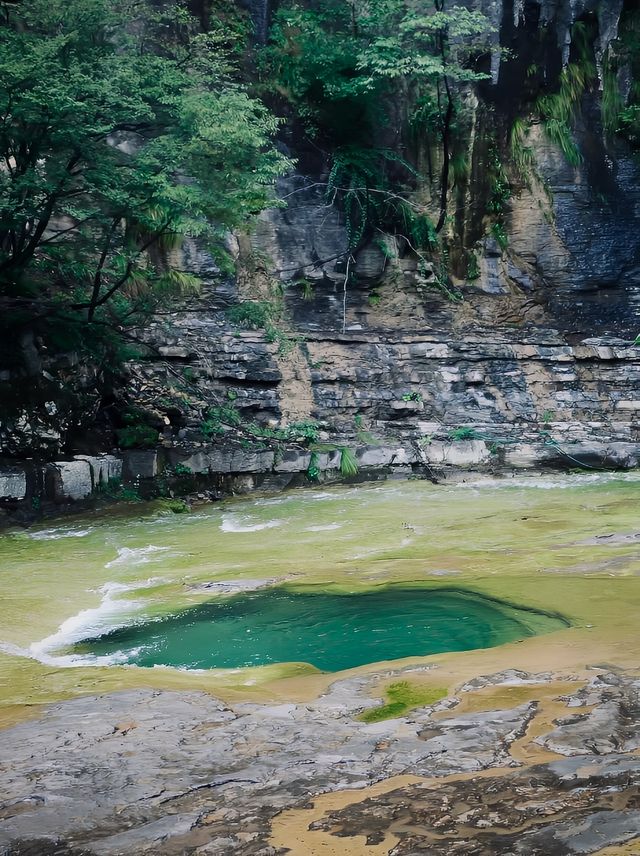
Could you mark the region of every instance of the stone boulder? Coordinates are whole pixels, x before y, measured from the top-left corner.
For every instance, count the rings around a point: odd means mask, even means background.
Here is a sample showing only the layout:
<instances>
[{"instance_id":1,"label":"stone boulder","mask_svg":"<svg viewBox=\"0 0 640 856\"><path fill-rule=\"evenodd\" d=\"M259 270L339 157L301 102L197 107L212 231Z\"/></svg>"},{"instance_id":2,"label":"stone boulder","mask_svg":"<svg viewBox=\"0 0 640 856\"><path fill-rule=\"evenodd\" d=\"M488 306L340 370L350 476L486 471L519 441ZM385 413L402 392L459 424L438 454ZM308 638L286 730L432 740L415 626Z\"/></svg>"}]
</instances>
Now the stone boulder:
<instances>
[{"instance_id":1,"label":"stone boulder","mask_svg":"<svg viewBox=\"0 0 640 856\"><path fill-rule=\"evenodd\" d=\"M27 490L26 472L24 470L15 468L0 469L0 501L5 500L20 500L25 498Z\"/></svg>"},{"instance_id":2,"label":"stone boulder","mask_svg":"<svg viewBox=\"0 0 640 856\"><path fill-rule=\"evenodd\" d=\"M71 461L55 462L47 465L45 469L45 491L48 498L58 503L81 500L90 496L93 491L93 480L91 466L87 460L75 460Z\"/></svg>"}]
</instances>

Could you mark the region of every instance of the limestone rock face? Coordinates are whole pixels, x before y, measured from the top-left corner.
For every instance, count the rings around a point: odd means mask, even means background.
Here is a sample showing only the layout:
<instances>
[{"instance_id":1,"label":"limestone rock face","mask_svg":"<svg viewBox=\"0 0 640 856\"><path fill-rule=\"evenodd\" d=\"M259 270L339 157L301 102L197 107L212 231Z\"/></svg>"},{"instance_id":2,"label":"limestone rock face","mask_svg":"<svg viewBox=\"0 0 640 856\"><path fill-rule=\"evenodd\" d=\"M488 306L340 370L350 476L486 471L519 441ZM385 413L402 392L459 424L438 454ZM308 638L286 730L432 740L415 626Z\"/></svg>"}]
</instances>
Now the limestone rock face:
<instances>
[{"instance_id":1,"label":"limestone rock face","mask_svg":"<svg viewBox=\"0 0 640 856\"><path fill-rule=\"evenodd\" d=\"M640 352L626 338L585 336L571 343L543 309L540 322L527 321L532 303L528 292L507 284L507 295L469 290L464 304L453 306L436 294L422 303L410 285L380 288L380 302L372 308L365 288L351 288L343 305L330 283L324 282L306 299L293 287L282 298L294 351L286 353L261 330L234 329L225 316L229 288L219 298L212 288L188 308L147 333L170 348L181 347L188 356L169 361L149 360L132 367L129 392L141 405L166 413L167 423L162 440L165 455L199 473L305 473L311 458L304 449L290 450L281 458L254 436L238 443L237 426L220 424L217 436L205 435L208 408L222 405L235 413L240 426L286 425L286 414L302 406L319 431L319 442L339 451L343 446L354 450L363 470L368 468L476 466L520 468L545 466L634 467L640 456L637 391L640 386ZM125 475L145 477L154 475L153 451L126 452ZM172 407L167 388L176 388L176 366L190 378ZM507 314L520 322L501 326L500 319ZM321 471L333 469L320 454Z\"/></svg>"},{"instance_id":2,"label":"limestone rock face","mask_svg":"<svg viewBox=\"0 0 640 856\"><path fill-rule=\"evenodd\" d=\"M536 270L548 298L550 309L561 328L572 330L591 329L594 333L616 335L628 329L630 335L636 329L640 309L640 166L621 145L608 155L593 127L585 122L578 130L578 138L587 151L596 152L577 169L567 163L561 152L546 137L540 125L533 125L529 140L535 154L539 174L552 199L541 204L540 190L523 190L512 199L510 219L510 248L514 256Z\"/></svg>"},{"instance_id":3,"label":"limestone rock face","mask_svg":"<svg viewBox=\"0 0 640 856\"><path fill-rule=\"evenodd\" d=\"M487 233L487 134L507 137L527 69L542 62L545 79L555 80L571 57L571 27L587 15L595 28L594 54L601 77L603 53L617 36L624 0L531 0L465 0L464 5L483 12L494 25L491 81L467 99L474 118L469 143L470 178L466 190L450 201L456 210L454 231L477 263L473 279L459 273L443 284L436 263L420 264L402 237L382 234L350 253L345 218L326 192L330 161L291 132L287 138L292 155L299 155L297 170L281 180L276 193L283 204L264 213L251 240L252 269L239 251L240 280L221 282L211 275L201 297L175 316L152 325L145 334L161 357L132 366L130 395L137 401L161 414L168 423L161 442L172 461L185 462L198 473L302 473L311 458L301 449L279 460L251 439L244 455L231 441L233 430L223 424L206 436L209 409L231 404L243 425L279 426L302 420L315 421L332 453L352 447L363 468L532 467L633 467L638 463L640 361L632 343L640 328L640 168L624 144L604 137L597 92L586 92L575 138L585 158L578 167L570 165L534 115L529 117L526 144L533 158L529 176L510 174L513 192L504 215L505 242ZM272 302L278 320L277 331L230 325L225 309L248 299ZM190 373L172 404L167 402L166 388L176 387L176 373ZM202 255L193 250L193 270L203 274ZM499 48L507 47L517 59L505 63Z\"/></svg>"},{"instance_id":4,"label":"limestone rock face","mask_svg":"<svg viewBox=\"0 0 640 856\"><path fill-rule=\"evenodd\" d=\"M301 422L317 424L323 473L336 475L341 448L352 449L363 468L418 471L455 466L523 468L544 466L635 467L640 457L640 352L631 344L640 330L640 167L623 143L605 138L596 91L586 93L575 136L585 158L578 167L571 166L535 116L529 116L526 144L532 155L531 175L509 174L513 192L504 213L505 242L488 233L487 135L492 134L506 142L527 69L538 63L552 81L571 57L571 25L588 15L597 31L594 49L600 75L603 53L616 37L624 0L461 0L466 7L481 11L493 22L491 79L465 98L473 117L469 138L470 179L451 201L456 242L475 259L473 274L452 264L452 277L445 283L436 260L419 262L403 236L380 233L351 252L344 217L327 192L330 159L288 130L286 140L298 167L275 188L279 203L261 215L251 238L228 236L228 248L238 263L237 277L223 278L208 250L197 241L185 241L169 262L203 279L203 291L152 322L139 335L153 347L147 358L131 363L119 403L143 408L161 433L159 449L124 452L124 476L131 481L156 477L164 466L186 465L194 474L270 478L280 485L309 468L310 453L298 443L281 458L259 432ZM43 456L59 457L74 426L62 408L43 417L21 411L0 422L0 441L5 455L14 455L38 437ZM262 326L230 323L228 308L248 300L269 305L271 322ZM263 34L269 4L250 3ZM506 63L500 49L508 48L516 61ZM426 183L419 193L434 197Z\"/></svg>"},{"instance_id":5,"label":"limestone rock face","mask_svg":"<svg viewBox=\"0 0 640 856\"><path fill-rule=\"evenodd\" d=\"M77 455L74 460L85 461L90 465L92 486L94 490L101 486L105 486L110 482L119 482L122 477L122 460L114 455L103 455L97 456Z\"/></svg>"},{"instance_id":6,"label":"limestone rock face","mask_svg":"<svg viewBox=\"0 0 640 856\"><path fill-rule=\"evenodd\" d=\"M63 502L67 500L80 500L90 496L93 490L92 470L88 461L84 460L57 462L49 465L46 472L48 497L56 501Z\"/></svg>"},{"instance_id":7,"label":"limestone rock face","mask_svg":"<svg viewBox=\"0 0 640 856\"><path fill-rule=\"evenodd\" d=\"M94 456L79 455L70 461L58 461L44 466L44 485L46 498L56 503L61 503L86 499L95 491L111 482L120 482L122 477L122 460L114 455L106 455ZM25 490L19 498L23 498L26 494L26 481Z\"/></svg>"},{"instance_id":8,"label":"limestone rock face","mask_svg":"<svg viewBox=\"0 0 640 856\"><path fill-rule=\"evenodd\" d=\"M286 207L270 209L262 214L253 237L253 247L257 252L267 254L280 278L286 282L300 280L338 282L345 279L346 255L348 243L344 219L337 209L327 204L326 193L326 177L313 178L295 174L278 182L277 196L286 201Z\"/></svg>"}]
</instances>

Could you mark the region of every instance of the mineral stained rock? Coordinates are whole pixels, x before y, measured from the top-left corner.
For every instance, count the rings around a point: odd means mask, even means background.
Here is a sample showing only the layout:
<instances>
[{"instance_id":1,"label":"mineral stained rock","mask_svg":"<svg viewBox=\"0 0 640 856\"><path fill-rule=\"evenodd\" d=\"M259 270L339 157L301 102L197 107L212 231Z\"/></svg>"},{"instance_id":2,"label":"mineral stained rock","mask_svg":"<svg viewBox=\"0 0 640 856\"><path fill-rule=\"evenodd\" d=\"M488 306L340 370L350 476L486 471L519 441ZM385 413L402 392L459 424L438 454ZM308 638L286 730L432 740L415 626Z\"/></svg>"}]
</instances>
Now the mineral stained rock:
<instances>
[{"instance_id":1,"label":"mineral stained rock","mask_svg":"<svg viewBox=\"0 0 640 856\"><path fill-rule=\"evenodd\" d=\"M357 719L362 710L380 703L368 695L380 682L400 675L403 679L424 678L424 668L353 677L335 682L325 695L310 703L234 704L231 708L207 694L138 690L73 700L48 707L41 719L5 729L0 744L0 846L3 856L115 856L119 854L234 854L266 856L288 852L270 844L273 817L292 808L310 808L319 794L362 788L402 774L424 777L424 783L396 786L367 799L355 792L347 807L309 814L310 834L330 834L336 853L350 853L350 836L365 836L370 845L388 842L391 856L463 854L592 854L607 846L640 837L640 758L635 752L640 736L640 681L621 674L601 672L589 681L573 677L574 692L559 699L567 714L534 739L545 762L524 767L514 746L528 740L527 731L543 709L536 698L551 697L556 676L507 672L463 685L457 696L394 719L368 725ZM503 687L516 688L523 700L510 709L457 708L480 693Z\"/></svg>"}]
</instances>

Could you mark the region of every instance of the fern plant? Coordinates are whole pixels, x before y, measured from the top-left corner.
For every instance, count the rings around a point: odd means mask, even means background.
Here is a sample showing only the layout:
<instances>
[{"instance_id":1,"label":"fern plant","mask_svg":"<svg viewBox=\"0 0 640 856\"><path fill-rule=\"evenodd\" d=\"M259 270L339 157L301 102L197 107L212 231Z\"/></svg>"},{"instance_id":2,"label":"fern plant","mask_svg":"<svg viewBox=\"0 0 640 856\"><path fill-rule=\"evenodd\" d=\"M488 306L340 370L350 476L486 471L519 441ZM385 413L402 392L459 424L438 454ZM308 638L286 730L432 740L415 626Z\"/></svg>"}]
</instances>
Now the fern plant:
<instances>
[{"instance_id":1,"label":"fern plant","mask_svg":"<svg viewBox=\"0 0 640 856\"><path fill-rule=\"evenodd\" d=\"M593 57L593 52L588 28L579 21L572 29L572 44L577 55L577 60L568 64L562 71L559 78L559 88L557 92L541 96L536 103L536 109L542 120L545 131L550 140L559 147L568 163L575 167L582 163L583 157L573 135L573 127L576 117L579 112L583 96L593 85L596 78L596 69Z\"/></svg>"},{"instance_id":2,"label":"fern plant","mask_svg":"<svg viewBox=\"0 0 640 856\"><path fill-rule=\"evenodd\" d=\"M620 117L625 105L619 88L616 67L609 49L603 64L601 109L603 125L606 132L611 135L618 131L620 124Z\"/></svg>"},{"instance_id":3,"label":"fern plant","mask_svg":"<svg viewBox=\"0 0 640 856\"><path fill-rule=\"evenodd\" d=\"M491 25L484 14L457 6L446 12L440 2L428 10L386 0L352 4L343 0L318 0L310 5L284 0L275 16L271 42L263 52L265 66L279 93L290 100L310 135L325 147L328 141L334 153L328 181L327 201L340 206L345 216L348 235L347 256L352 256L377 229L404 236L415 252L433 249L448 219L447 201L451 187L465 180L470 169L462 147L456 144L456 125L462 105L456 91L459 85L487 78L486 73L476 70L476 56L484 50ZM414 141L422 143L426 132L442 152L442 162L435 181L440 207L435 226L420 208L406 199L418 180L415 168L396 153L369 144L375 128L392 126L397 119L390 106L409 92L418 100L409 124Z\"/></svg>"},{"instance_id":4,"label":"fern plant","mask_svg":"<svg viewBox=\"0 0 640 856\"><path fill-rule=\"evenodd\" d=\"M418 177L415 169L405 160L391 150L346 146L336 150L327 182L327 201L339 204L345 214L349 252L354 253L377 228L394 231L404 228L421 244L432 228L427 218L415 212L394 187L393 169L409 178Z\"/></svg>"},{"instance_id":5,"label":"fern plant","mask_svg":"<svg viewBox=\"0 0 640 856\"><path fill-rule=\"evenodd\" d=\"M527 144L527 140L529 131L529 124L522 118L517 118L513 123L509 136L509 150L511 161L522 178L528 183L528 179L531 172L535 166L535 159L532 147Z\"/></svg>"}]
</instances>

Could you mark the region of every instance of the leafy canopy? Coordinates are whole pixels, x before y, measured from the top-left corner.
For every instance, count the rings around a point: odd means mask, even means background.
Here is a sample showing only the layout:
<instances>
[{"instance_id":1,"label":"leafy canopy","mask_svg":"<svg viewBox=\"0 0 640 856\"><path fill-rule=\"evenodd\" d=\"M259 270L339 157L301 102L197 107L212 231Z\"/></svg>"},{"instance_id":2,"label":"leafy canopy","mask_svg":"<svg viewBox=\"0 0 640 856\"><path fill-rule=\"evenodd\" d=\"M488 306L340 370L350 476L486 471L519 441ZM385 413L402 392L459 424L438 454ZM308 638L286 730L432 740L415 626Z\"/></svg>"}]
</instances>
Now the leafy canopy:
<instances>
[{"instance_id":1,"label":"leafy canopy","mask_svg":"<svg viewBox=\"0 0 640 856\"><path fill-rule=\"evenodd\" d=\"M19 4L0 3L0 303L19 314L22 307L29 318L39 306L46 315L92 322L119 323L149 305L153 295L197 284L186 272L169 270L165 256L186 234L214 242L224 229L242 223L266 205L273 180L286 164L271 143L278 122L238 81L224 33L213 29L205 34L182 6L172 4L162 11L130 0L23 0Z\"/></svg>"},{"instance_id":2,"label":"leafy canopy","mask_svg":"<svg viewBox=\"0 0 640 856\"><path fill-rule=\"evenodd\" d=\"M405 0L320 0L311 7L294 0L282 6L275 17L270 44L262 54L268 78L276 80L279 91L293 104L309 135L333 152L328 182L328 200L344 209L349 237L348 253L354 252L377 231L402 233L415 248L433 249L435 234L443 228L447 213L447 197L458 154L456 150L457 116L462 111L458 91L462 85L487 78L476 62L485 49L491 27L485 15L456 5L446 10L444 0L424 4L419 11ZM424 212L407 203L406 197L420 177L407 158L401 156L403 135L441 148L442 169L435 188L440 204L437 225L433 225ZM410 107L414 114L406 117L405 128L398 128L398 104ZM399 143L393 150L377 143L394 129Z\"/></svg>"},{"instance_id":3,"label":"leafy canopy","mask_svg":"<svg viewBox=\"0 0 640 856\"><path fill-rule=\"evenodd\" d=\"M322 0L311 8L295 2L283 6L276 15L271 33L271 43L264 55L270 73L276 78L282 92L297 105L310 121L322 122L324 108L330 101L334 110L340 101L365 102L368 109L385 109L379 98L393 93L392 85L401 82L406 85L434 84L445 76L450 81L473 81L483 79L487 76L474 68L473 58L485 45L486 37L491 30L488 20L483 14L457 6L445 11L442 3L434 2L432 14L419 14L403 0Z\"/></svg>"}]
</instances>

